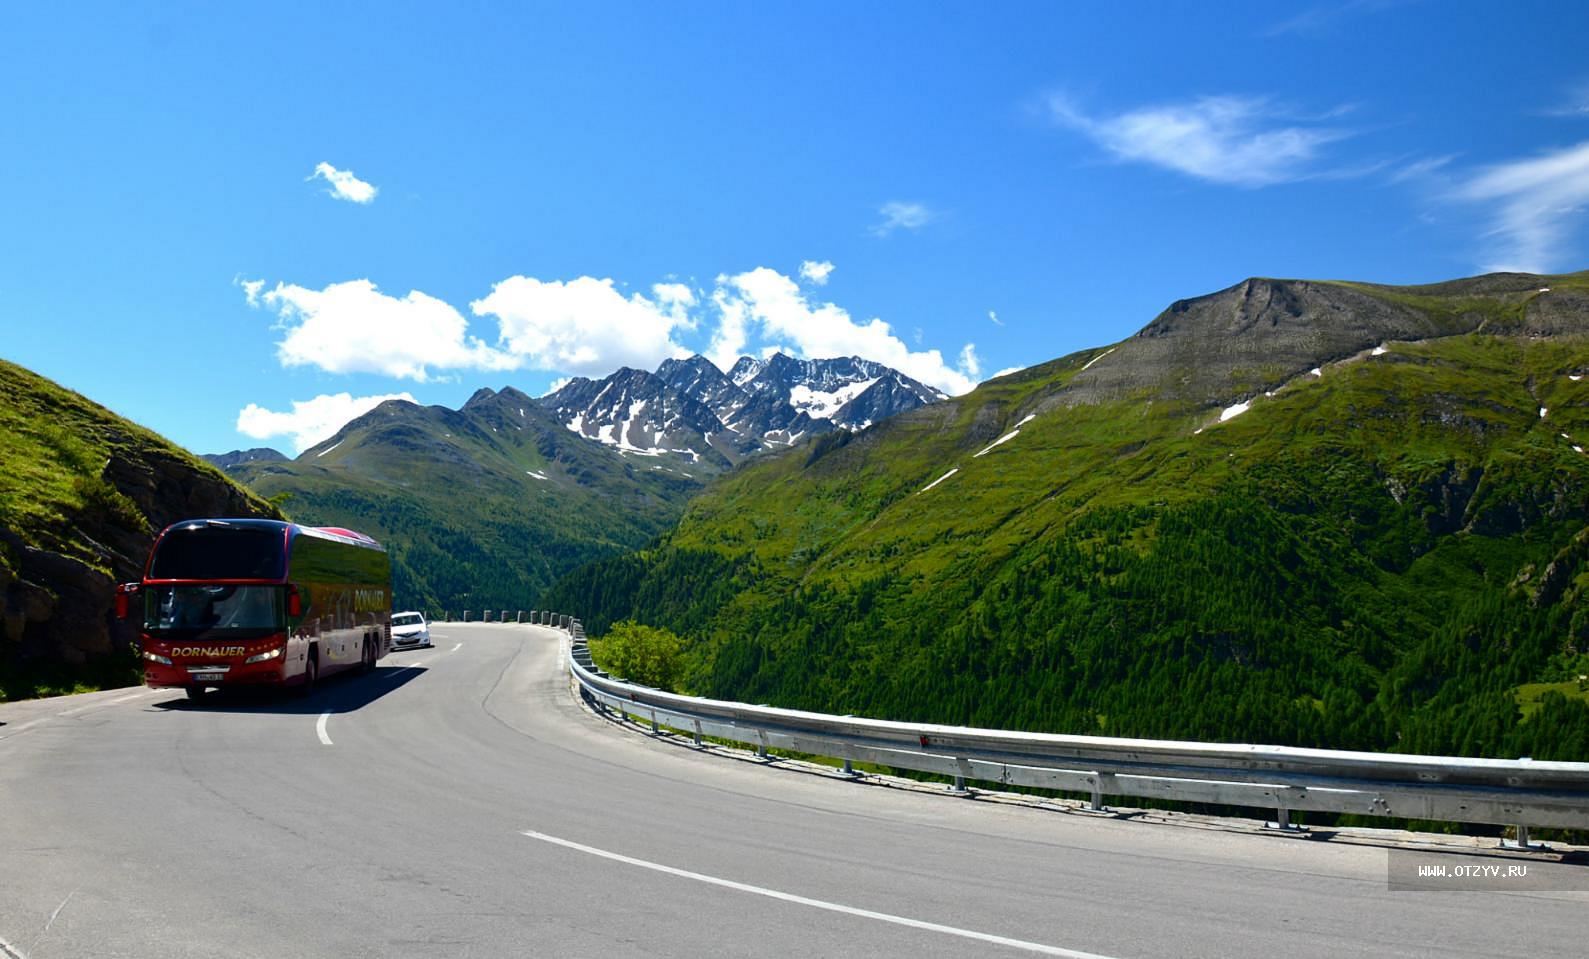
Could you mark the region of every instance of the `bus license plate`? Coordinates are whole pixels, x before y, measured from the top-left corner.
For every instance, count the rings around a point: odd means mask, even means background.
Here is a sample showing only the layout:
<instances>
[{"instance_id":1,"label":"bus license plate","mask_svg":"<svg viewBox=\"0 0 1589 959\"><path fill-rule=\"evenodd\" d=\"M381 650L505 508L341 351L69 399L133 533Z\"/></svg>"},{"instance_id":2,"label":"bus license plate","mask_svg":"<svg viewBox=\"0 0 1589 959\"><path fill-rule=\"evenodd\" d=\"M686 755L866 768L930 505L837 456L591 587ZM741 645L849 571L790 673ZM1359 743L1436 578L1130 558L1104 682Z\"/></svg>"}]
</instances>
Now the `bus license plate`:
<instances>
[{"instance_id":1,"label":"bus license plate","mask_svg":"<svg viewBox=\"0 0 1589 959\"><path fill-rule=\"evenodd\" d=\"M223 680L226 674L225 671L213 671L209 672L192 672L191 679L198 682L217 682Z\"/></svg>"}]
</instances>

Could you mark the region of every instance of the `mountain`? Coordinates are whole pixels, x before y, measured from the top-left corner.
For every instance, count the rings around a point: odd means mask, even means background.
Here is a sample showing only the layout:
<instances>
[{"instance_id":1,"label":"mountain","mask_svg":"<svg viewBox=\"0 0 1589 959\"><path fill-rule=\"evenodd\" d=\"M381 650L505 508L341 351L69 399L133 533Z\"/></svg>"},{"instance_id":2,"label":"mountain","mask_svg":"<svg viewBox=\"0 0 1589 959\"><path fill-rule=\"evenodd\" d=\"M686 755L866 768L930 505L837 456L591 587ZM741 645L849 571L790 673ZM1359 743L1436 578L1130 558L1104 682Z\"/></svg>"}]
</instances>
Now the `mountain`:
<instances>
[{"instance_id":1,"label":"mountain","mask_svg":"<svg viewBox=\"0 0 1589 959\"><path fill-rule=\"evenodd\" d=\"M247 516L281 518L275 507L225 478L218 470L153 433L22 367L0 360L0 633L0 699L69 690L79 685L125 685L138 681L137 663L130 654L133 631L113 616L114 585L140 577L154 534L175 520L197 516Z\"/></svg>"},{"instance_id":2,"label":"mountain","mask_svg":"<svg viewBox=\"0 0 1589 959\"><path fill-rule=\"evenodd\" d=\"M655 373L625 367L600 380L577 378L539 400L512 388L478 390L458 411L390 400L291 461L268 450L239 451L210 458L251 488L283 503L296 521L356 528L382 539L392 553L397 603L434 611L532 608L543 589L572 568L641 545L673 524L701 485L751 455L835 428L844 409L856 410L857 425L939 395L883 366L853 359L804 362L776 356L766 363L751 360L757 374L738 385L701 356L664 362ZM823 389L845 398L822 406ZM791 397L823 418L796 407Z\"/></svg>"},{"instance_id":3,"label":"mountain","mask_svg":"<svg viewBox=\"0 0 1589 959\"><path fill-rule=\"evenodd\" d=\"M200 454L200 458L223 471L245 463L264 462L286 462L289 458L273 448L254 448L247 450L236 450L223 454Z\"/></svg>"},{"instance_id":4,"label":"mountain","mask_svg":"<svg viewBox=\"0 0 1589 959\"><path fill-rule=\"evenodd\" d=\"M279 499L296 521L356 528L381 540L392 553L395 602L402 607L441 611L533 608L541 589L570 568L642 544L672 523L703 481L677 466L642 457L631 459L570 432L533 398L513 388L479 390L458 410L394 400L385 402L290 462L257 459L232 466L228 472L263 495Z\"/></svg>"},{"instance_id":5,"label":"mountain","mask_svg":"<svg viewBox=\"0 0 1589 959\"><path fill-rule=\"evenodd\" d=\"M1589 394L1589 272L1560 276L1499 274L1416 287L1258 278L1172 305L1132 337L990 380L968 395L915 408L858 433L831 433L800 449L750 460L695 499L676 528L646 548L572 573L546 594L546 605L578 613L593 634L622 618L670 628L689 638L687 687L704 695L859 715L1064 732L1563 759L1589 756ZM751 384L771 368L745 362L728 377Z\"/></svg>"},{"instance_id":6,"label":"mountain","mask_svg":"<svg viewBox=\"0 0 1589 959\"><path fill-rule=\"evenodd\" d=\"M655 373L626 368L598 381L577 377L540 401L571 430L633 456L652 456L713 474L755 453L791 446L804 438L841 428L855 432L903 411L943 399L943 394L883 365L855 357L798 361L778 352L765 361L743 356L727 375L702 356L665 360Z\"/></svg>"}]
</instances>

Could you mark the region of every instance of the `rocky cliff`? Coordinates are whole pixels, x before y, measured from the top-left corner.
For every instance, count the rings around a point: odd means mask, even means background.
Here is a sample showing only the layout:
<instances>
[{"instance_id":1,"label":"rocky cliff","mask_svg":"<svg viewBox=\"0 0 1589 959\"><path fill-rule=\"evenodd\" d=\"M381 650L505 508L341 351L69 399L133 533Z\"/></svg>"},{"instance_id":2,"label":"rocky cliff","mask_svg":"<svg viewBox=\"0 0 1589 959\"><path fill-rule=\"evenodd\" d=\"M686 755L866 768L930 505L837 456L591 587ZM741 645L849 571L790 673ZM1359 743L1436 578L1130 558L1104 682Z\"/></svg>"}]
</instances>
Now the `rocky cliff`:
<instances>
[{"instance_id":1,"label":"rocky cliff","mask_svg":"<svg viewBox=\"0 0 1589 959\"><path fill-rule=\"evenodd\" d=\"M153 433L24 368L0 360L0 699L83 685L109 685L136 681L136 664L129 654L133 633L113 617L114 584L139 577L153 534L175 520L194 516L253 516L282 518L277 508L224 477L218 470Z\"/></svg>"}]
</instances>

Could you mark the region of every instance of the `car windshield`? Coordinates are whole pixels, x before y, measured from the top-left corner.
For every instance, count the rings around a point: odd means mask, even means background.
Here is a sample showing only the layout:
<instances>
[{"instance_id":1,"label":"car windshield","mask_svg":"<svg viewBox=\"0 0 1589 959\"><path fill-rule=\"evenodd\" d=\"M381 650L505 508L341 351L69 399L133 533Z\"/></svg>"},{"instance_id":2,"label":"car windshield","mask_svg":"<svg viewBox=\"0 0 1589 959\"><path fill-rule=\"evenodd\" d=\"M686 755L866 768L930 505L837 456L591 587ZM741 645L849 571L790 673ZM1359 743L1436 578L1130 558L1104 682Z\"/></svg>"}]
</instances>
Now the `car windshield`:
<instances>
[{"instance_id":1,"label":"car windshield","mask_svg":"<svg viewBox=\"0 0 1589 959\"><path fill-rule=\"evenodd\" d=\"M397 614L392 616L391 621L391 626L403 626L420 625L424 622L419 614Z\"/></svg>"},{"instance_id":2,"label":"car windshield","mask_svg":"<svg viewBox=\"0 0 1589 959\"><path fill-rule=\"evenodd\" d=\"M281 588L272 586L205 585L201 586L151 586L146 591L144 628L152 630L200 630L273 629L282 627Z\"/></svg>"}]
</instances>

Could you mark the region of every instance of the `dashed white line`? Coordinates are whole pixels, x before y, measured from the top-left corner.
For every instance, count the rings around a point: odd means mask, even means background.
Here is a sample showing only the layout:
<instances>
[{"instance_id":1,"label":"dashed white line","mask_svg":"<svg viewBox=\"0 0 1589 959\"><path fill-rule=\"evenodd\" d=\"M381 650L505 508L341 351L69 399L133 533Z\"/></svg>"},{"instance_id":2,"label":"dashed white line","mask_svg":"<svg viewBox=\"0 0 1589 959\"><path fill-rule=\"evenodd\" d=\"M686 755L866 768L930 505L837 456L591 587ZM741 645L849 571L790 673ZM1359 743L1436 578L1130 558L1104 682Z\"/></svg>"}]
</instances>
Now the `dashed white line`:
<instances>
[{"instance_id":1,"label":"dashed white line","mask_svg":"<svg viewBox=\"0 0 1589 959\"><path fill-rule=\"evenodd\" d=\"M927 931L979 941L1033 953L1079 959L1109 959L1101 955L924 921L797 895L681 869L605 850L527 829L521 833L526 837L614 861L662 873L795 904Z\"/></svg>"},{"instance_id":2,"label":"dashed white line","mask_svg":"<svg viewBox=\"0 0 1589 959\"><path fill-rule=\"evenodd\" d=\"M461 642L456 644L449 652L455 652L462 648L462 644Z\"/></svg>"},{"instance_id":3,"label":"dashed white line","mask_svg":"<svg viewBox=\"0 0 1589 959\"><path fill-rule=\"evenodd\" d=\"M320 715L316 727L317 734L322 744L327 745L334 745L328 734L327 727L327 723L331 713L329 710Z\"/></svg>"}]
</instances>

